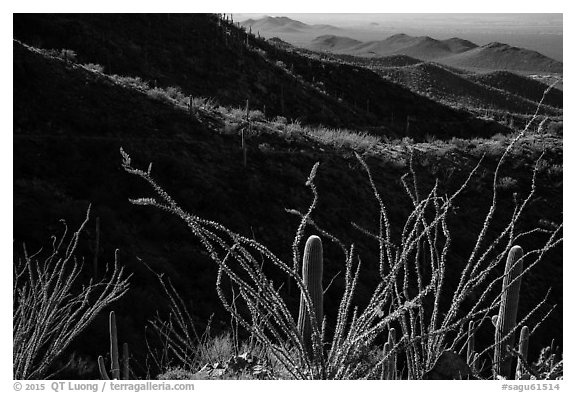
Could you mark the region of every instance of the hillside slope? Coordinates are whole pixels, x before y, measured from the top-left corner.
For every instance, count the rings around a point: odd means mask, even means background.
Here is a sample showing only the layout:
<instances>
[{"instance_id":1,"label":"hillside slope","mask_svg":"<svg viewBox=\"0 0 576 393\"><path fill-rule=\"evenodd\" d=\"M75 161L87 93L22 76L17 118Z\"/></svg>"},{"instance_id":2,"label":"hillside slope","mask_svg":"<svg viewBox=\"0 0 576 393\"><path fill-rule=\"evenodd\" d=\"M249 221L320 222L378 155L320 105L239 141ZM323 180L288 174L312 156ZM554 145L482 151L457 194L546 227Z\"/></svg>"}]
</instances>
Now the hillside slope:
<instances>
[{"instance_id":1,"label":"hillside slope","mask_svg":"<svg viewBox=\"0 0 576 393\"><path fill-rule=\"evenodd\" d=\"M391 80L408 87L417 92L453 106L465 106L469 108L488 109L493 110L527 114L535 112L547 86L537 82L519 76L506 82L506 76L500 74L502 81L497 83L493 78L489 79L485 76L463 75L457 74L439 64L429 63L422 63L411 66L397 67L378 67L375 71L390 78ZM540 108L540 113L552 116L562 115L561 105L562 101L558 101L558 95L553 93L553 97L544 101L546 104L553 102L561 106L555 107L544 105ZM524 89L522 84L516 81L530 81ZM492 86L488 82L493 81ZM508 89L504 90L505 85Z\"/></svg>"},{"instance_id":2,"label":"hillside slope","mask_svg":"<svg viewBox=\"0 0 576 393\"><path fill-rule=\"evenodd\" d=\"M535 51L516 47L501 43L494 42L470 50L462 53L440 59L438 61L451 66L478 69L501 70L513 71L534 72L563 73L563 64L560 62L547 57Z\"/></svg>"},{"instance_id":3,"label":"hillside slope","mask_svg":"<svg viewBox=\"0 0 576 393\"><path fill-rule=\"evenodd\" d=\"M468 75L469 79L483 84L489 86L506 91L533 101L538 102L542 99L543 93L547 90L548 85L539 81L506 71L497 71L492 73ZM559 108L563 108L563 92L553 87L547 94L542 104L550 105Z\"/></svg>"},{"instance_id":4,"label":"hillside slope","mask_svg":"<svg viewBox=\"0 0 576 393\"><path fill-rule=\"evenodd\" d=\"M53 15L18 14L14 16L14 37L26 43L44 48L71 49L77 53L79 62L103 64L105 72L129 76L137 76L160 87L177 86L186 94L215 98L220 104L243 107L248 98L252 108L259 109L270 117L279 115L308 124L323 124L335 127L371 127L374 133L396 136L405 134L407 116L426 125L426 132L443 138L454 136L487 136L510 131L494 123L487 123L415 94L404 88L384 80L372 72L360 67L327 63L286 51L228 24L213 15L194 14L120 15L61 14Z\"/></svg>"}]
</instances>

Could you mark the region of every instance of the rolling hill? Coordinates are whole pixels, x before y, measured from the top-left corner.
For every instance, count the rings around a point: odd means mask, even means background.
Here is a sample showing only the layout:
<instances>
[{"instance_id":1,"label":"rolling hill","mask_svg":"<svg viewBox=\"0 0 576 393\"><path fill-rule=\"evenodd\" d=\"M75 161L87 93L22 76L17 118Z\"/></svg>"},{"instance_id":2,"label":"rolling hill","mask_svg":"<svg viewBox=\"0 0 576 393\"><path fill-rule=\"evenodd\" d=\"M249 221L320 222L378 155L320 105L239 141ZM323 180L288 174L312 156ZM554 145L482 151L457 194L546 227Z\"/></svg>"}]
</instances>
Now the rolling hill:
<instances>
[{"instance_id":1,"label":"rolling hill","mask_svg":"<svg viewBox=\"0 0 576 393\"><path fill-rule=\"evenodd\" d=\"M563 69L562 63L547 57L535 51L511 46L503 43L494 42L480 47L474 48L464 52L437 60L440 62L452 66L472 69L505 70L512 71L531 72L562 73Z\"/></svg>"},{"instance_id":2,"label":"rolling hill","mask_svg":"<svg viewBox=\"0 0 576 393\"><path fill-rule=\"evenodd\" d=\"M427 36L415 37L404 34L397 34L380 41L360 42L351 38L327 35L318 37L311 42L309 49L324 51L330 51L339 54L345 54L359 56L380 56L403 55L417 58L423 60L437 59L459 53L470 49L476 47L476 45L468 41L456 38L440 41Z\"/></svg>"},{"instance_id":3,"label":"rolling hill","mask_svg":"<svg viewBox=\"0 0 576 393\"><path fill-rule=\"evenodd\" d=\"M509 73L502 73L479 76L475 74L462 75L445 68L441 64L429 63L421 63L413 65L396 67L373 67L375 71L415 91L455 107L465 106L473 110L488 110L503 111L511 113L534 113L547 86L539 82ZM562 114L562 107L561 92L554 89L541 108L541 113L551 116L558 116ZM514 77L508 78L509 74Z\"/></svg>"},{"instance_id":4,"label":"rolling hill","mask_svg":"<svg viewBox=\"0 0 576 393\"><path fill-rule=\"evenodd\" d=\"M323 35L314 39L311 43L309 49L314 50L323 51L338 52L345 51L350 48L354 47L360 44L362 42L348 37L344 37L332 35Z\"/></svg>"},{"instance_id":5,"label":"rolling hill","mask_svg":"<svg viewBox=\"0 0 576 393\"><path fill-rule=\"evenodd\" d=\"M348 37L328 35L320 36L311 41L307 48L312 50L364 57L378 57L398 55L403 55L422 60L432 60L450 66L478 71L483 70L504 70L520 72L562 73L562 63L547 57L535 51L515 47L505 44L495 42L480 47L472 42L458 38L452 38L444 40L437 40L427 36L416 37L404 34L397 34L382 40L376 41L360 42Z\"/></svg>"},{"instance_id":6,"label":"rolling hill","mask_svg":"<svg viewBox=\"0 0 576 393\"><path fill-rule=\"evenodd\" d=\"M538 102L542 99L543 92L548 88L548 85L539 81L507 71L498 71L494 72L481 74L475 74L468 76L469 79L483 84L489 86L506 91L533 101ZM559 108L563 107L563 92L555 88L546 95L543 103L549 105Z\"/></svg>"}]
</instances>

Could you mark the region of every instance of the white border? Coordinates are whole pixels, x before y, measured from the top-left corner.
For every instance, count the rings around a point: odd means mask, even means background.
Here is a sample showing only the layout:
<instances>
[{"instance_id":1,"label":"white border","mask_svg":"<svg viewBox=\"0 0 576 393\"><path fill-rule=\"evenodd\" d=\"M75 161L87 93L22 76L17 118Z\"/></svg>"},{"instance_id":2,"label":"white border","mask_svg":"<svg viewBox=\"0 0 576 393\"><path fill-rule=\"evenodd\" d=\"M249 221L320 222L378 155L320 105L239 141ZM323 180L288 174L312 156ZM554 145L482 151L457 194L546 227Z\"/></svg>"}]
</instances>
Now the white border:
<instances>
[{"instance_id":1,"label":"white border","mask_svg":"<svg viewBox=\"0 0 576 393\"><path fill-rule=\"evenodd\" d=\"M125 2L102 0L93 2L69 1L12 1L2 4L2 37L12 37L12 12L169 12L290 13L308 12L321 13L382 13L401 12L436 13L440 12L479 13L564 13L564 67L566 76L563 84L565 95L564 105L565 111L564 127L566 131L564 143L566 150L564 168L565 177L564 190L566 228L564 236L567 241L564 258L564 305L565 381L561 381L563 391L576 391L574 381L574 341L572 331L575 320L571 311L574 298L574 284L566 279L575 277L574 254L571 250L575 212L570 202L575 199L574 190L574 130L572 117L574 84L573 79L574 66L573 57L575 44L573 38L574 15L568 1L552 0L534 2L520 1L484 0L471 4L465 1L449 1L443 0L379 1L357 0L345 2L313 2L309 0L292 0L288 2L256 1L224 1L199 3L195 1L149 1ZM410 383L403 382L382 384L368 382L323 382L329 385L329 389L345 390L358 388L377 391L397 388L418 391L437 390L481 392L500 391L501 382L495 381L484 381L480 383L438 381L431 383L415 381ZM3 313L8 314L12 304L11 282L12 240L13 221L12 212L13 203L11 190L6 187L1 194L3 210L0 241L3 259L0 273L5 281L1 285L0 305ZM10 178L13 186L12 125L12 93L5 87L13 85L5 79L3 97L3 139L1 155L0 178L7 182ZM12 391L12 378L11 335L9 328L9 318L5 317L1 330L3 354L1 360L1 384L6 392ZM197 390L230 390L269 391L271 384L245 381L224 381L213 385L199 380ZM12 78L12 63L5 59L2 63L2 75L4 79ZM297 382L283 382L281 389L301 389L302 385ZM12 53L12 43L7 38L1 42L6 46L2 53ZM305 384L307 389L318 388L319 381Z\"/></svg>"}]
</instances>

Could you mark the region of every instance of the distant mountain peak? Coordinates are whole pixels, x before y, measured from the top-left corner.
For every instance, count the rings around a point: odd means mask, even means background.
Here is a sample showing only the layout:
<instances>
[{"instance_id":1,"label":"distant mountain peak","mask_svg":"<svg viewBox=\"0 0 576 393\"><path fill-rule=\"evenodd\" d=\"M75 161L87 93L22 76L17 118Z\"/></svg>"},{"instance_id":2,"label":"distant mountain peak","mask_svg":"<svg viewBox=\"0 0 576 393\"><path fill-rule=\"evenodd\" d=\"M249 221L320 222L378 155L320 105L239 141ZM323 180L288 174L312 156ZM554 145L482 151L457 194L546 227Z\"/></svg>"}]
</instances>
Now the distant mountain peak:
<instances>
[{"instance_id":1,"label":"distant mountain peak","mask_svg":"<svg viewBox=\"0 0 576 393\"><path fill-rule=\"evenodd\" d=\"M515 48L507 44L498 42L492 42L483 46L484 48L497 49L502 49Z\"/></svg>"},{"instance_id":2,"label":"distant mountain peak","mask_svg":"<svg viewBox=\"0 0 576 393\"><path fill-rule=\"evenodd\" d=\"M388 37L385 41L395 42L398 41L405 41L414 39L415 37L402 33L398 33Z\"/></svg>"},{"instance_id":3,"label":"distant mountain peak","mask_svg":"<svg viewBox=\"0 0 576 393\"><path fill-rule=\"evenodd\" d=\"M332 30L336 31L341 29L334 26L322 24L318 25L316 24L312 25L284 16L266 16L259 19L248 19L239 23L245 27L249 26L273 33L278 32L292 32L314 30L312 31L323 30Z\"/></svg>"},{"instance_id":4,"label":"distant mountain peak","mask_svg":"<svg viewBox=\"0 0 576 393\"><path fill-rule=\"evenodd\" d=\"M455 53L459 53L467 51L478 47L478 45L468 40L456 37L451 38L440 41L444 44L447 45L450 50Z\"/></svg>"},{"instance_id":5,"label":"distant mountain peak","mask_svg":"<svg viewBox=\"0 0 576 393\"><path fill-rule=\"evenodd\" d=\"M267 16L263 18L264 20L277 22L279 24L283 25L291 23L294 23L305 26L306 24L302 22L283 16L275 17L271 16Z\"/></svg>"},{"instance_id":6,"label":"distant mountain peak","mask_svg":"<svg viewBox=\"0 0 576 393\"><path fill-rule=\"evenodd\" d=\"M352 47L362 43L359 41L348 37L333 35L322 35L317 37L311 41L312 48L318 50L337 50L344 49Z\"/></svg>"}]
</instances>

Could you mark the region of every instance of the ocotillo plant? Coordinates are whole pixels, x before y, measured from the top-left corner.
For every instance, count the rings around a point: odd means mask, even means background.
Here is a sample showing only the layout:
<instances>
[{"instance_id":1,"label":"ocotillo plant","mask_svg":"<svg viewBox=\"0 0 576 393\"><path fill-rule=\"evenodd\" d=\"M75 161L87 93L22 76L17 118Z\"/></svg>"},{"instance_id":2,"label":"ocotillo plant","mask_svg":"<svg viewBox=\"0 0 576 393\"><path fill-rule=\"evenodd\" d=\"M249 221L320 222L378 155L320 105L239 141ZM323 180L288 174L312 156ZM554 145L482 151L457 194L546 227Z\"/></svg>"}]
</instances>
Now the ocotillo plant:
<instances>
[{"instance_id":1,"label":"ocotillo plant","mask_svg":"<svg viewBox=\"0 0 576 393\"><path fill-rule=\"evenodd\" d=\"M515 343L515 336L516 320L518 307L521 278L520 276L523 269L523 260L522 262L523 251L520 246L515 246L510 249L507 259L503 281L503 292L501 296L500 306L498 316L496 322L494 364L494 371L496 375L510 379L514 377L512 373L512 361L513 359L506 347L513 347Z\"/></svg>"},{"instance_id":2,"label":"ocotillo plant","mask_svg":"<svg viewBox=\"0 0 576 393\"><path fill-rule=\"evenodd\" d=\"M123 343L123 373L122 378L121 377L118 347L118 342L116 320L114 311L111 311L109 317L110 346L111 370L112 379L124 379L125 380L129 379L129 352L127 343ZM107 372L103 356L98 356L98 363L100 374L102 379L111 380Z\"/></svg>"},{"instance_id":3,"label":"ocotillo plant","mask_svg":"<svg viewBox=\"0 0 576 393\"><path fill-rule=\"evenodd\" d=\"M298 323L298 330L302 337L307 351L312 357L313 351L313 323L317 324L318 330L320 330L323 319L323 289L322 285L323 265L323 251L321 239L314 235L309 237L306 243L303 257L302 276L304 284L309 293L312 302L311 306L315 319L311 318L308 311L303 294L301 293ZM321 337L315 337L319 341Z\"/></svg>"},{"instance_id":4,"label":"ocotillo plant","mask_svg":"<svg viewBox=\"0 0 576 393\"><path fill-rule=\"evenodd\" d=\"M528 352L529 338L530 331L527 326L523 326L520 334L519 343L519 352L522 358L519 357L518 359L516 371L516 379L521 379L526 374L526 370L523 364L523 361L527 361Z\"/></svg>"}]
</instances>

